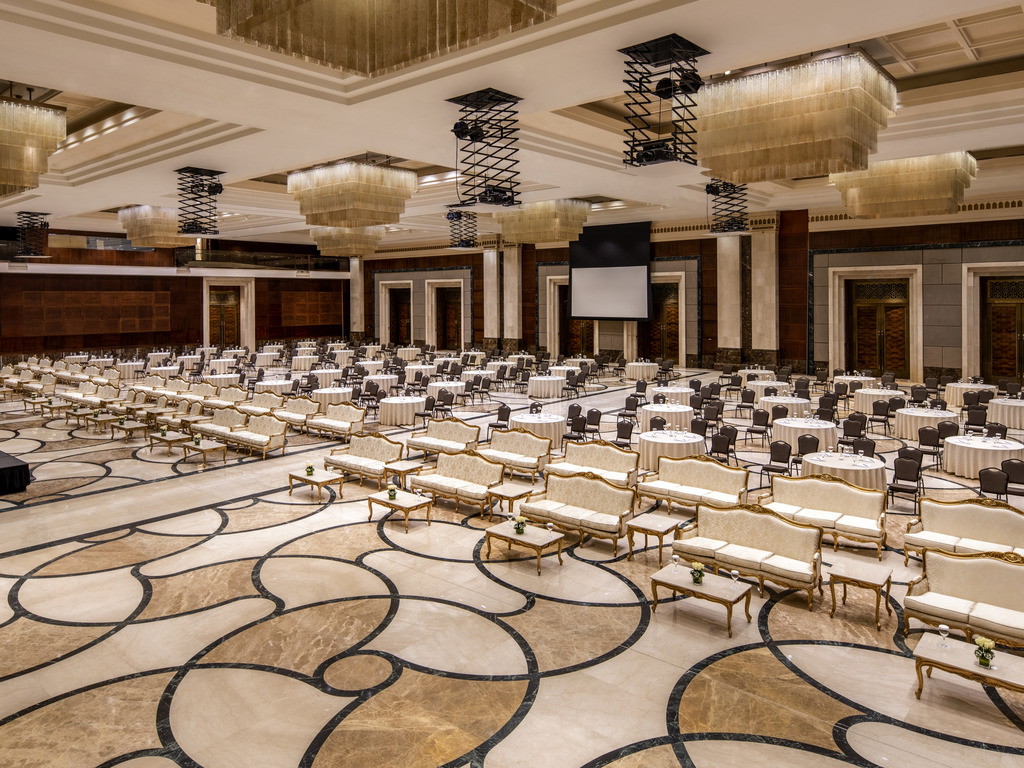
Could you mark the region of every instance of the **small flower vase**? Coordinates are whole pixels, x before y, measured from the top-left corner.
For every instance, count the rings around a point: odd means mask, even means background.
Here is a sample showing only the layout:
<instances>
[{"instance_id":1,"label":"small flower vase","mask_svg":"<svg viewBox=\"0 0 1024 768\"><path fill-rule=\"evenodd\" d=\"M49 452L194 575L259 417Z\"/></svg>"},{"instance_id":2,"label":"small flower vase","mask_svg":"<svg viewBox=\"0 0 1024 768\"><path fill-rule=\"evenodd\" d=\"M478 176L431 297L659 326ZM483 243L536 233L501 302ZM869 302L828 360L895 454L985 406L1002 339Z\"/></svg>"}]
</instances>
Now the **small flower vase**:
<instances>
[{"instance_id":1,"label":"small flower vase","mask_svg":"<svg viewBox=\"0 0 1024 768\"><path fill-rule=\"evenodd\" d=\"M975 655L977 656L979 665L985 668L989 668L994 657L994 651L979 648L975 650Z\"/></svg>"},{"instance_id":2,"label":"small flower vase","mask_svg":"<svg viewBox=\"0 0 1024 768\"><path fill-rule=\"evenodd\" d=\"M201 437L200 436L196 436L193 441L195 446L199 446L201 441Z\"/></svg>"},{"instance_id":3,"label":"small flower vase","mask_svg":"<svg viewBox=\"0 0 1024 768\"><path fill-rule=\"evenodd\" d=\"M388 491L388 497L390 500L394 500L397 496L397 492L395 488L390 488Z\"/></svg>"},{"instance_id":4,"label":"small flower vase","mask_svg":"<svg viewBox=\"0 0 1024 768\"><path fill-rule=\"evenodd\" d=\"M166 437L167 435L167 428L165 427L161 427L160 433L162 437Z\"/></svg>"},{"instance_id":5,"label":"small flower vase","mask_svg":"<svg viewBox=\"0 0 1024 768\"><path fill-rule=\"evenodd\" d=\"M514 522L514 529L516 534L521 535L525 532L526 522Z\"/></svg>"},{"instance_id":6,"label":"small flower vase","mask_svg":"<svg viewBox=\"0 0 1024 768\"><path fill-rule=\"evenodd\" d=\"M119 425L124 425L126 420L126 418L122 416L118 420Z\"/></svg>"},{"instance_id":7,"label":"small flower vase","mask_svg":"<svg viewBox=\"0 0 1024 768\"><path fill-rule=\"evenodd\" d=\"M314 471L314 467L312 466L308 466L304 469L307 475L312 475Z\"/></svg>"},{"instance_id":8,"label":"small flower vase","mask_svg":"<svg viewBox=\"0 0 1024 768\"><path fill-rule=\"evenodd\" d=\"M53 403L53 399L52 398L48 398L47 400L47 404L50 405L54 404Z\"/></svg>"},{"instance_id":9,"label":"small flower vase","mask_svg":"<svg viewBox=\"0 0 1024 768\"><path fill-rule=\"evenodd\" d=\"M704 572L700 570L692 569L690 572L694 584L702 584L704 577Z\"/></svg>"}]
</instances>

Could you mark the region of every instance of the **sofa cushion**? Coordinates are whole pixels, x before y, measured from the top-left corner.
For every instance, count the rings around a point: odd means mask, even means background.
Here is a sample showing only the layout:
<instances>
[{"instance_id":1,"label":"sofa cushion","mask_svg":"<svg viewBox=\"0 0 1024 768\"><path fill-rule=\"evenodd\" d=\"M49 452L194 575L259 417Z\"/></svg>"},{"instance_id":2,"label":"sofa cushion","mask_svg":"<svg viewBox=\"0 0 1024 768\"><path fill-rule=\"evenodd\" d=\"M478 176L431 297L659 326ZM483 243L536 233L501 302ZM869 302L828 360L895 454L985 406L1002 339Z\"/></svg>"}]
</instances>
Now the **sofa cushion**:
<instances>
[{"instance_id":1,"label":"sofa cushion","mask_svg":"<svg viewBox=\"0 0 1024 768\"><path fill-rule=\"evenodd\" d=\"M956 542L954 552L960 553L999 552L1003 553L1012 551L1012 547L1007 545L967 538L961 538Z\"/></svg>"},{"instance_id":2,"label":"sofa cushion","mask_svg":"<svg viewBox=\"0 0 1024 768\"><path fill-rule=\"evenodd\" d=\"M470 482L466 482L458 488L458 493L460 497L482 501L486 500L488 487L484 485Z\"/></svg>"},{"instance_id":3,"label":"sofa cushion","mask_svg":"<svg viewBox=\"0 0 1024 768\"><path fill-rule=\"evenodd\" d=\"M693 537L677 539L673 544L673 550L691 553L695 555L707 557L713 557L718 550L727 545L726 541L718 540L700 536L693 536Z\"/></svg>"},{"instance_id":4,"label":"sofa cushion","mask_svg":"<svg viewBox=\"0 0 1024 768\"><path fill-rule=\"evenodd\" d=\"M762 562L772 556L772 552L765 550L757 549L736 544L727 544L715 552L715 560L723 563L742 566L754 569L759 568Z\"/></svg>"},{"instance_id":5,"label":"sofa cushion","mask_svg":"<svg viewBox=\"0 0 1024 768\"><path fill-rule=\"evenodd\" d=\"M522 509L531 513L547 515L566 504L548 499L540 499L533 501L527 501L522 504Z\"/></svg>"},{"instance_id":6,"label":"sofa cushion","mask_svg":"<svg viewBox=\"0 0 1024 768\"><path fill-rule=\"evenodd\" d=\"M331 456L325 457L325 461L329 466L333 466L381 475L384 470L385 462L369 458L358 456L349 455L339 456Z\"/></svg>"},{"instance_id":7,"label":"sofa cushion","mask_svg":"<svg viewBox=\"0 0 1024 768\"><path fill-rule=\"evenodd\" d=\"M975 602L935 592L929 591L919 595L907 595L904 601L905 607L926 614L962 623L966 623Z\"/></svg>"},{"instance_id":8,"label":"sofa cushion","mask_svg":"<svg viewBox=\"0 0 1024 768\"><path fill-rule=\"evenodd\" d=\"M587 527L597 530L611 533L615 533L620 530L621 522L621 518L615 515L597 512L592 512L584 518L584 522Z\"/></svg>"},{"instance_id":9,"label":"sofa cushion","mask_svg":"<svg viewBox=\"0 0 1024 768\"><path fill-rule=\"evenodd\" d=\"M766 573L780 576L788 579L806 582L811 582L815 577L815 572L811 563L798 560L775 554L761 562L761 569Z\"/></svg>"},{"instance_id":10,"label":"sofa cushion","mask_svg":"<svg viewBox=\"0 0 1024 768\"><path fill-rule=\"evenodd\" d=\"M925 530L917 532L905 534L904 540L905 544L915 548L925 549L926 548L936 548L951 551L955 551L955 546L960 537Z\"/></svg>"},{"instance_id":11,"label":"sofa cushion","mask_svg":"<svg viewBox=\"0 0 1024 768\"><path fill-rule=\"evenodd\" d=\"M875 520L854 515L842 515L839 519L835 521L835 530L853 534L868 535L879 535L881 532L881 527Z\"/></svg>"},{"instance_id":12,"label":"sofa cushion","mask_svg":"<svg viewBox=\"0 0 1024 768\"><path fill-rule=\"evenodd\" d=\"M841 513L809 508L803 508L795 514L793 519L797 522L817 526L823 528L831 528L835 527L836 521L843 516Z\"/></svg>"},{"instance_id":13,"label":"sofa cushion","mask_svg":"<svg viewBox=\"0 0 1024 768\"><path fill-rule=\"evenodd\" d=\"M722 506L731 506L739 503L739 495L716 491L705 491L700 499L705 502Z\"/></svg>"},{"instance_id":14,"label":"sofa cushion","mask_svg":"<svg viewBox=\"0 0 1024 768\"><path fill-rule=\"evenodd\" d=\"M538 466L539 462L538 458L510 452L492 449L481 449L477 452L483 456L494 461L519 468L533 468Z\"/></svg>"},{"instance_id":15,"label":"sofa cushion","mask_svg":"<svg viewBox=\"0 0 1024 768\"><path fill-rule=\"evenodd\" d=\"M466 446L462 443L453 441L427 437L414 438L416 439L411 438L407 441L407 445L414 448L422 449L427 449L431 451L457 452L465 450Z\"/></svg>"},{"instance_id":16,"label":"sofa cushion","mask_svg":"<svg viewBox=\"0 0 1024 768\"><path fill-rule=\"evenodd\" d=\"M566 476L590 471L591 468L563 461L549 464L548 469L550 473Z\"/></svg>"},{"instance_id":17,"label":"sofa cushion","mask_svg":"<svg viewBox=\"0 0 1024 768\"><path fill-rule=\"evenodd\" d=\"M794 520L795 515L803 508L799 506L774 501L763 506L790 520Z\"/></svg>"},{"instance_id":18,"label":"sofa cushion","mask_svg":"<svg viewBox=\"0 0 1024 768\"><path fill-rule=\"evenodd\" d=\"M970 625L977 630L987 630L999 635L1020 638L1024 637L1024 612L1009 609L986 603L978 602L970 612Z\"/></svg>"},{"instance_id":19,"label":"sofa cushion","mask_svg":"<svg viewBox=\"0 0 1024 768\"><path fill-rule=\"evenodd\" d=\"M595 514L593 511L567 504L563 504L557 508L549 510L547 514L552 521L561 523L572 526L580 526L590 515Z\"/></svg>"},{"instance_id":20,"label":"sofa cushion","mask_svg":"<svg viewBox=\"0 0 1024 768\"><path fill-rule=\"evenodd\" d=\"M427 475L417 476L413 478L413 485L444 493L456 493L465 486L470 484L465 481L450 477L434 474L436 475Z\"/></svg>"}]
</instances>

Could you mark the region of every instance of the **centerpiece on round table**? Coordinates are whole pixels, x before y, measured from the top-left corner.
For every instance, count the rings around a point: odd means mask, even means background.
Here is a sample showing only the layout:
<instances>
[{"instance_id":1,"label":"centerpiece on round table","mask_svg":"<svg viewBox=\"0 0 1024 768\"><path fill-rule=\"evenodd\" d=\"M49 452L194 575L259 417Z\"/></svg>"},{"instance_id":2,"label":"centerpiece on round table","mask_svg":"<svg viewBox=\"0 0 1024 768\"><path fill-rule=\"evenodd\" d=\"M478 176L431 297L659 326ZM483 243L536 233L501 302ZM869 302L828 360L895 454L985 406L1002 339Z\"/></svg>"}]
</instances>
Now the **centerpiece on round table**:
<instances>
[{"instance_id":1,"label":"centerpiece on round table","mask_svg":"<svg viewBox=\"0 0 1024 768\"><path fill-rule=\"evenodd\" d=\"M515 533L519 535L524 534L527 520L524 516L518 516L513 521Z\"/></svg>"},{"instance_id":2,"label":"centerpiece on round table","mask_svg":"<svg viewBox=\"0 0 1024 768\"><path fill-rule=\"evenodd\" d=\"M694 584L702 584L704 577L704 564L699 562L693 561L695 562L691 562L691 569L690 574Z\"/></svg>"},{"instance_id":3,"label":"centerpiece on round table","mask_svg":"<svg viewBox=\"0 0 1024 768\"><path fill-rule=\"evenodd\" d=\"M995 644L994 640L981 636L978 636L973 639L978 648L975 650L975 654L978 659L980 666L989 668L994 657L994 650Z\"/></svg>"},{"instance_id":4,"label":"centerpiece on round table","mask_svg":"<svg viewBox=\"0 0 1024 768\"><path fill-rule=\"evenodd\" d=\"M305 468L306 475L309 476L313 475L314 471L314 466L312 462L308 461Z\"/></svg>"}]
</instances>

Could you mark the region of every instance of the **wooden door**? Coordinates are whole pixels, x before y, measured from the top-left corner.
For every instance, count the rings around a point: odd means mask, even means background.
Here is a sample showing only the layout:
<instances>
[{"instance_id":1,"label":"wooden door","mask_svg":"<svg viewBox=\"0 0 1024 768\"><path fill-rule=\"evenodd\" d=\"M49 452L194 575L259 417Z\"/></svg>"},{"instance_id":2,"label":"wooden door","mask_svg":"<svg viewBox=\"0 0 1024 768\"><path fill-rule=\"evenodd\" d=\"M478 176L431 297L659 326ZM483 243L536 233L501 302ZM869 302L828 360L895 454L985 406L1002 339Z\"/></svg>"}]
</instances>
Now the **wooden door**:
<instances>
[{"instance_id":1,"label":"wooden door","mask_svg":"<svg viewBox=\"0 0 1024 768\"><path fill-rule=\"evenodd\" d=\"M567 356L591 356L594 348L594 320L571 319L569 309L569 285L558 285L558 310L559 314L557 319L559 332L558 341L558 353Z\"/></svg>"},{"instance_id":2,"label":"wooden door","mask_svg":"<svg viewBox=\"0 0 1024 768\"><path fill-rule=\"evenodd\" d=\"M1005 378L1024 382L1024 278L990 278L982 281L983 313L981 342L982 358L982 373L988 382L997 383Z\"/></svg>"},{"instance_id":3,"label":"wooden door","mask_svg":"<svg viewBox=\"0 0 1024 768\"><path fill-rule=\"evenodd\" d=\"M665 358L679 362L679 339L680 307L678 285L671 283L654 283L652 287L653 307L652 320L638 323L638 349L640 356L648 359Z\"/></svg>"},{"instance_id":4,"label":"wooden door","mask_svg":"<svg viewBox=\"0 0 1024 768\"><path fill-rule=\"evenodd\" d=\"M461 348L461 323L462 319L461 306L461 289L454 287L442 287L436 289L436 323L435 328L438 348L443 349L455 350Z\"/></svg>"},{"instance_id":5,"label":"wooden door","mask_svg":"<svg viewBox=\"0 0 1024 768\"><path fill-rule=\"evenodd\" d=\"M848 281L847 286L847 368L857 370L870 369L877 375L885 371L891 371L901 378L909 378L909 282L905 280L893 281Z\"/></svg>"},{"instance_id":6,"label":"wooden door","mask_svg":"<svg viewBox=\"0 0 1024 768\"><path fill-rule=\"evenodd\" d=\"M411 344L411 289L404 289L394 288L389 290L390 321L389 325L390 337L387 341L399 345L407 346Z\"/></svg>"},{"instance_id":7,"label":"wooden door","mask_svg":"<svg viewBox=\"0 0 1024 768\"><path fill-rule=\"evenodd\" d=\"M209 336L210 344L224 348L236 347L240 344L239 331L239 321L240 287L219 287L210 289L209 296Z\"/></svg>"}]
</instances>

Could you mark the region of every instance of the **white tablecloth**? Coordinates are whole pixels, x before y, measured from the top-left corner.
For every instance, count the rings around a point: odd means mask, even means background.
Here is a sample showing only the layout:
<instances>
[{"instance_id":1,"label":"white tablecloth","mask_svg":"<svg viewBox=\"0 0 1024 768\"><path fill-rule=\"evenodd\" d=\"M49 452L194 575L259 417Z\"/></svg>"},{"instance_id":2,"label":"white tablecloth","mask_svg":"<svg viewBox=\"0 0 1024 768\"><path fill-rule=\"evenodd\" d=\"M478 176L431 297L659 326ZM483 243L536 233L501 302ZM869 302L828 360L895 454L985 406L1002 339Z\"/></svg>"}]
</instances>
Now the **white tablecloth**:
<instances>
[{"instance_id":1,"label":"white tablecloth","mask_svg":"<svg viewBox=\"0 0 1024 768\"><path fill-rule=\"evenodd\" d=\"M533 355L519 354L515 355L508 355L508 361L513 365L518 365L518 361L521 357L526 360L527 367L535 359Z\"/></svg>"},{"instance_id":2,"label":"white tablecloth","mask_svg":"<svg viewBox=\"0 0 1024 768\"><path fill-rule=\"evenodd\" d=\"M837 444L837 429L834 422L794 417L777 420L772 426L772 441L779 440L787 443L793 448L794 456L798 449L798 439L801 435L810 434L819 438L819 450L825 451L830 447L835 448Z\"/></svg>"},{"instance_id":3,"label":"white tablecloth","mask_svg":"<svg viewBox=\"0 0 1024 768\"><path fill-rule=\"evenodd\" d=\"M486 356L484 352L475 351L473 352L466 352L459 355L459 359L466 358L469 364L475 366L483 364L483 362Z\"/></svg>"},{"instance_id":4,"label":"white tablecloth","mask_svg":"<svg viewBox=\"0 0 1024 768\"><path fill-rule=\"evenodd\" d=\"M149 374L160 376L166 379L177 375L178 371L178 365L172 366L154 367L149 370Z\"/></svg>"},{"instance_id":5,"label":"white tablecloth","mask_svg":"<svg viewBox=\"0 0 1024 768\"><path fill-rule=\"evenodd\" d=\"M748 375L752 374L756 375L758 380L773 380L776 373L768 369L756 369L746 368L736 371L737 374L741 376L744 383L746 383Z\"/></svg>"},{"instance_id":6,"label":"white tablecloth","mask_svg":"<svg viewBox=\"0 0 1024 768\"><path fill-rule=\"evenodd\" d=\"M704 438L699 435L672 430L642 432L639 437L639 451L640 457L639 464L641 469L656 470L658 466L659 457L679 458L694 455L703 455L706 451L706 444Z\"/></svg>"},{"instance_id":7,"label":"white tablecloth","mask_svg":"<svg viewBox=\"0 0 1024 768\"><path fill-rule=\"evenodd\" d=\"M208 364L209 366L209 370L217 374L223 374L232 366L236 364L236 359L232 357L230 358L221 358L210 360Z\"/></svg>"},{"instance_id":8,"label":"white tablecloth","mask_svg":"<svg viewBox=\"0 0 1024 768\"><path fill-rule=\"evenodd\" d=\"M650 389L650 396L652 399L654 394L664 394L667 402L679 404L688 404L690 397L694 394L694 390L688 387L658 387Z\"/></svg>"},{"instance_id":9,"label":"white tablecloth","mask_svg":"<svg viewBox=\"0 0 1024 768\"><path fill-rule=\"evenodd\" d=\"M979 391L989 390L994 392L998 392L998 387L994 385L962 383L953 382L946 385L944 398L951 407L959 409L963 404L963 393L971 391Z\"/></svg>"},{"instance_id":10,"label":"white tablecloth","mask_svg":"<svg viewBox=\"0 0 1024 768\"><path fill-rule=\"evenodd\" d=\"M400 359L408 361L416 360L422 349L418 347L407 347L397 349L397 354Z\"/></svg>"},{"instance_id":11,"label":"white tablecloth","mask_svg":"<svg viewBox=\"0 0 1024 768\"><path fill-rule=\"evenodd\" d=\"M89 364L102 368L111 366L113 363L113 357L103 357L101 358L92 358L89 360Z\"/></svg>"},{"instance_id":12,"label":"white tablecloth","mask_svg":"<svg viewBox=\"0 0 1024 768\"><path fill-rule=\"evenodd\" d=\"M578 357L576 358L567 358L563 360L563 365L569 365L578 367L585 363L592 367L595 361L593 358L585 357Z\"/></svg>"},{"instance_id":13,"label":"white tablecloth","mask_svg":"<svg viewBox=\"0 0 1024 768\"><path fill-rule=\"evenodd\" d=\"M62 359L69 364L76 363L83 364L87 362L90 356L82 354L83 355L65 355ZM165 357L169 356L168 353L152 353L151 356L156 355L156 359L161 360Z\"/></svg>"},{"instance_id":14,"label":"white tablecloth","mask_svg":"<svg viewBox=\"0 0 1024 768\"><path fill-rule=\"evenodd\" d=\"M381 349L381 345L366 345L365 348L366 357L372 360Z\"/></svg>"},{"instance_id":15,"label":"white tablecloth","mask_svg":"<svg viewBox=\"0 0 1024 768\"><path fill-rule=\"evenodd\" d=\"M473 368L475 369L471 369L463 370L460 377L463 382L468 382L476 376L479 375L482 377L488 377L493 379L491 372L486 369Z\"/></svg>"},{"instance_id":16,"label":"white tablecloth","mask_svg":"<svg viewBox=\"0 0 1024 768\"><path fill-rule=\"evenodd\" d=\"M944 439L943 470L955 475L970 478L977 478L980 470L989 467L999 468L1002 461L1012 458L1024 459L1024 444L1014 440L989 440L979 436L975 437L962 435Z\"/></svg>"},{"instance_id":17,"label":"white tablecloth","mask_svg":"<svg viewBox=\"0 0 1024 768\"><path fill-rule=\"evenodd\" d=\"M407 383L411 383L415 380L417 372L423 375L434 375L436 371L435 365L430 364L424 365L409 365L405 367L406 379Z\"/></svg>"},{"instance_id":18,"label":"white tablecloth","mask_svg":"<svg viewBox=\"0 0 1024 768\"><path fill-rule=\"evenodd\" d=\"M274 352L262 352L256 354L256 368L262 367L264 368L268 367L278 360L278 354Z\"/></svg>"},{"instance_id":19,"label":"white tablecloth","mask_svg":"<svg viewBox=\"0 0 1024 768\"><path fill-rule=\"evenodd\" d=\"M564 365L560 366L550 366L548 370L548 374L554 376L561 376L565 377L568 373L572 373L576 374L580 372L580 368L577 366L569 366Z\"/></svg>"},{"instance_id":20,"label":"white tablecloth","mask_svg":"<svg viewBox=\"0 0 1024 768\"><path fill-rule=\"evenodd\" d=\"M376 382L380 388L387 392L392 385L397 384L398 380L398 376L394 374L376 374L370 376L364 377L363 384L365 390L365 385L372 381Z\"/></svg>"},{"instance_id":21,"label":"white tablecloth","mask_svg":"<svg viewBox=\"0 0 1024 768\"><path fill-rule=\"evenodd\" d=\"M171 356L169 352L163 351L158 352L152 352L147 354L147 358L152 366ZM70 356L63 358L68 362L78 362L83 363L87 361L87 356Z\"/></svg>"},{"instance_id":22,"label":"white tablecloth","mask_svg":"<svg viewBox=\"0 0 1024 768\"><path fill-rule=\"evenodd\" d=\"M755 399L760 400L764 395L764 390L770 387L775 387L778 395L784 395L791 392L791 385L787 383L774 380L759 380L745 383L745 388L755 391Z\"/></svg>"},{"instance_id":23,"label":"white tablecloth","mask_svg":"<svg viewBox=\"0 0 1024 768\"><path fill-rule=\"evenodd\" d=\"M313 390L310 397L320 405L320 411L325 411L328 405L337 404L351 400L352 391L352 387L330 387Z\"/></svg>"},{"instance_id":24,"label":"white tablecloth","mask_svg":"<svg viewBox=\"0 0 1024 768\"><path fill-rule=\"evenodd\" d=\"M566 427L566 417L555 414L542 412L536 414L524 413L512 415L510 419L510 427L515 428L523 428L538 436L552 438L552 450L559 450L562 436L568 431Z\"/></svg>"},{"instance_id":25,"label":"white tablecloth","mask_svg":"<svg viewBox=\"0 0 1024 768\"><path fill-rule=\"evenodd\" d=\"M693 417L693 409L687 405L671 403L657 405L649 404L641 407L640 411L641 419L641 432L650 431L650 419L655 416L660 416L666 420L666 430L681 430L689 427Z\"/></svg>"},{"instance_id":26,"label":"white tablecloth","mask_svg":"<svg viewBox=\"0 0 1024 768\"><path fill-rule=\"evenodd\" d=\"M498 360L496 361L489 361L486 366L487 370L491 372L492 374L496 372L503 366L505 366L507 371L516 367L512 362Z\"/></svg>"},{"instance_id":27,"label":"white tablecloth","mask_svg":"<svg viewBox=\"0 0 1024 768\"><path fill-rule=\"evenodd\" d=\"M128 362L118 363L116 367L120 372L123 380L132 380L136 371L144 369L145 363L141 361L136 362Z\"/></svg>"},{"instance_id":28,"label":"white tablecloth","mask_svg":"<svg viewBox=\"0 0 1024 768\"><path fill-rule=\"evenodd\" d=\"M656 363L650 363L632 362L625 365L625 377L630 379L645 380L655 380L659 367Z\"/></svg>"},{"instance_id":29,"label":"white tablecloth","mask_svg":"<svg viewBox=\"0 0 1024 768\"><path fill-rule=\"evenodd\" d=\"M261 352L266 353L277 354L283 350L283 345L277 344L273 344L269 345L263 345Z\"/></svg>"},{"instance_id":30,"label":"white tablecloth","mask_svg":"<svg viewBox=\"0 0 1024 768\"><path fill-rule=\"evenodd\" d=\"M350 349L343 349L333 352L334 358L338 364L343 367L350 364L354 356L354 351Z\"/></svg>"},{"instance_id":31,"label":"white tablecloth","mask_svg":"<svg viewBox=\"0 0 1024 768\"><path fill-rule=\"evenodd\" d=\"M532 376L527 383L528 388L527 392L529 396L543 398L555 398L560 396L566 381L565 377L559 376Z\"/></svg>"},{"instance_id":32,"label":"white tablecloth","mask_svg":"<svg viewBox=\"0 0 1024 768\"><path fill-rule=\"evenodd\" d=\"M317 380L320 387L328 387L332 385L343 378L344 374L341 369L317 369L310 372Z\"/></svg>"},{"instance_id":33,"label":"white tablecloth","mask_svg":"<svg viewBox=\"0 0 1024 768\"><path fill-rule=\"evenodd\" d=\"M464 392L465 388L465 382L443 381L431 381L427 386L427 395L438 398L440 391L446 389L456 395Z\"/></svg>"},{"instance_id":34,"label":"white tablecloth","mask_svg":"<svg viewBox=\"0 0 1024 768\"><path fill-rule=\"evenodd\" d=\"M292 357L291 364L292 370L309 371L313 363L317 362L319 358L314 355L297 355Z\"/></svg>"},{"instance_id":35,"label":"white tablecloth","mask_svg":"<svg viewBox=\"0 0 1024 768\"><path fill-rule=\"evenodd\" d=\"M383 369L384 363L383 361L366 360L359 363L370 375L380 372Z\"/></svg>"},{"instance_id":36,"label":"white tablecloth","mask_svg":"<svg viewBox=\"0 0 1024 768\"><path fill-rule=\"evenodd\" d=\"M327 346L328 353L333 353L346 348L345 343L332 343Z\"/></svg>"},{"instance_id":37,"label":"white tablecloth","mask_svg":"<svg viewBox=\"0 0 1024 768\"><path fill-rule=\"evenodd\" d=\"M282 395L291 392L293 385L292 381L287 379L276 379L274 380L266 380L255 383L254 393L271 392Z\"/></svg>"},{"instance_id":38,"label":"white tablecloth","mask_svg":"<svg viewBox=\"0 0 1024 768\"><path fill-rule=\"evenodd\" d=\"M243 356L247 350L238 348L224 350L222 357L236 357Z\"/></svg>"},{"instance_id":39,"label":"white tablecloth","mask_svg":"<svg viewBox=\"0 0 1024 768\"><path fill-rule=\"evenodd\" d=\"M952 411L921 408L908 408L897 409L895 421L894 433L897 438L917 441L919 429L926 426L937 427L940 422L950 420L957 421L958 415Z\"/></svg>"},{"instance_id":40,"label":"white tablecloth","mask_svg":"<svg viewBox=\"0 0 1024 768\"><path fill-rule=\"evenodd\" d=\"M845 383L849 386L852 382L861 382L862 388L867 389L876 387L880 381L878 378L862 376L842 375L844 376L836 376L833 381L833 384L838 383Z\"/></svg>"},{"instance_id":41,"label":"white tablecloth","mask_svg":"<svg viewBox=\"0 0 1024 768\"><path fill-rule=\"evenodd\" d=\"M1001 423L1011 429L1024 429L1024 400L1001 398L990 400L988 414L988 421Z\"/></svg>"},{"instance_id":42,"label":"white tablecloth","mask_svg":"<svg viewBox=\"0 0 1024 768\"><path fill-rule=\"evenodd\" d=\"M870 415L873 413L873 403L877 400L883 400L887 402L892 397L900 396L906 398L899 391L893 390L873 389L862 389L855 392L853 399L853 410Z\"/></svg>"},{"instance_id":43,"label":"white tablecloth","mask_svg":"<svg viewBox=\"0 0 1024 768\"><path fill-rule=\"evenodd\" d=\"M810 414L810 400L788 396L780 395L778 396L762 397L758 402L758 408L765 410L771 413L772 408L777 405L783 405L787 407L789 416L796 417L802 417Z\"/></svg>"},{"instance_id":44,"label":"white tablecloth","mask_svg":"<svg viewBox=\"0 0 1024 768\"><path fill-rule=\"evenodd\" d=\"M859 487L884 491L887 487L885 476L885 463L879 458L863 458L846 455L842 459L839 454L816 453L803 456L801 475L824 474L832 475Z\"/></svg>"},{"instance_id":45,"label":"white tablecloth","mask_svg":"<svg viewBox=\"0 0 1024 768\"><path fill-rule=\"evenodd\" d=\"M385 397L380 403L379 424L384 425L390 425L394 426L415 424L415 412L424 410L426 398L413 396Z\"/></svg>"},{"instance_id":46,"label":"white tablecloth","mask_svg":"<svg viewBox=\"0 0 1024 768\"><path fill-rule=\"evenodd\" d=\"M199 347L194 350L196 354L201 354L205 353L208 358L217 353L217 347Z\"/></svg>"},{"instance_id":47,"label":"white tablecloth","mask_svg":"<svg viewBox=\"0 0 1024 768\"><path fill-rule=\"evenodd\" d=\"M239 374L218 374L220 375L204 376L203 380L219 388L237 384L239 380Z\"/></svg>"}]
</instances>

